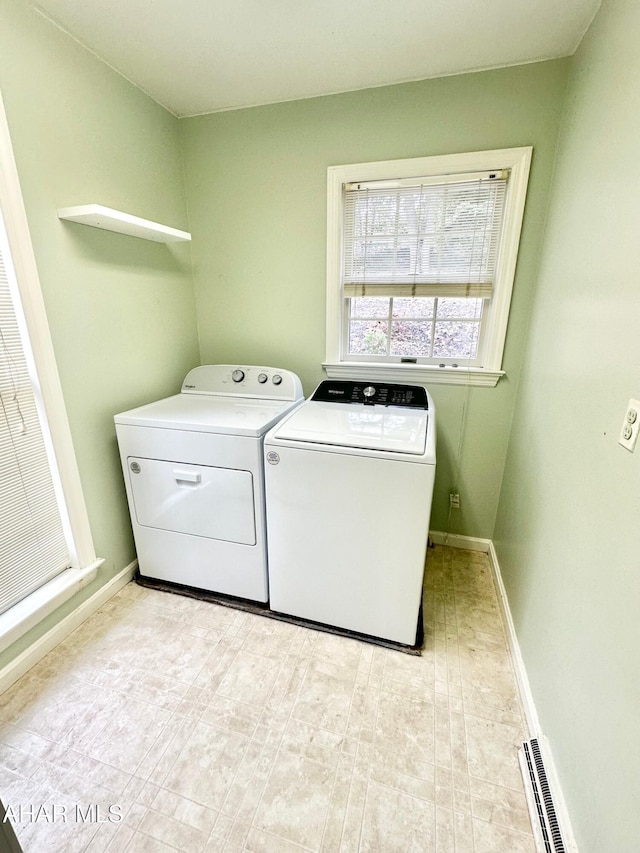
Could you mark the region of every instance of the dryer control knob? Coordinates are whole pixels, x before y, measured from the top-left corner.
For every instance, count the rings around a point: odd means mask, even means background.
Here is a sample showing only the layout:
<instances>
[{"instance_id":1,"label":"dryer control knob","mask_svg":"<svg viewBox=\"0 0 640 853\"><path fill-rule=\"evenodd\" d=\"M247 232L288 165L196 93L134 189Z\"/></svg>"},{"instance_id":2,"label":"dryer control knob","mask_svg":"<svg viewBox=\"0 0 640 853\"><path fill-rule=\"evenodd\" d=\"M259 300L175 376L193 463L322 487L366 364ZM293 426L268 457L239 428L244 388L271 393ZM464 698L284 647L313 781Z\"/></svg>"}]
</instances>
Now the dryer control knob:
<instances>
[{"instance_id":1,"label":"dryer control knob","mask_svg":"<svg viewBox=\"0 0 640 853\"><path fill-rule=\"evenodd\" d=\"M279 385L283 382L282 377L280 374L276 374L272 377L272 381L274 385Z\"/></svg>"},{"instance_id":2,"label":"dryer control knob","mask_svg":"<svg viewBox=\"0 0 640 853\"><path fill-rule=\"evenodd\" d=\"M232 378L234 382L238 383L242 381L245 377L245 372L239 369L237 369L232 372Z\"/></svg>"},{"instance_id":3,"label":"dryer control knob","mask_svg":"<svg viewBox=\"0 0 640 853\"><path fill-rule=\"evenodd\" d=\"M371 386L366 386L363 390L363 394L366 398L370 398L374 396L376 392L376 391L375 387Z\"/></svg>"},{"instance_id":4,"label":"dryer control knob","mask_svg":"<svg viewBox=\"0 0 640 853\"><path fill-rule=\"evenodd\" d=\"M260 373L257 378L259 383L263 384L267 382L268 378L267 374L263 373Z\"/></svg>"}]
</instances>

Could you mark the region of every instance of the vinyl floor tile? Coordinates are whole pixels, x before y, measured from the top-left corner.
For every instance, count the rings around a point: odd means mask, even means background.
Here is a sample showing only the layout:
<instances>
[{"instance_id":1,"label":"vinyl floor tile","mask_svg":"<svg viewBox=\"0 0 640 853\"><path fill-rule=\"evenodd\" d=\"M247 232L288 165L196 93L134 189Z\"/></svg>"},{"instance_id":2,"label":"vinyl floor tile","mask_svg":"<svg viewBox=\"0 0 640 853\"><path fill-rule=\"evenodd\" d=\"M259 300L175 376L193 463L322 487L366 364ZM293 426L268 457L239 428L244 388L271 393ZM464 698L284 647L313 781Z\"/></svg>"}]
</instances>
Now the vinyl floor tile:
<instances>
[{"instance_id":1,"label":"vinyl floor tile","mask_svg":"<svg viewBox=\"0 0 640 853\"><path fill-rule=\"evenodd\" d=\"M25 853L301 853L531 853L535 850L517 758L517 747L527 733L487 555L439 546L429 551L424 587L425 643L420 657L235 610L129 584L0 697L0 785L4 802L26 819L13 821ZM53 803L68 810L66 821L29 820L24 808Z\"/></svg>"}]
</instances>

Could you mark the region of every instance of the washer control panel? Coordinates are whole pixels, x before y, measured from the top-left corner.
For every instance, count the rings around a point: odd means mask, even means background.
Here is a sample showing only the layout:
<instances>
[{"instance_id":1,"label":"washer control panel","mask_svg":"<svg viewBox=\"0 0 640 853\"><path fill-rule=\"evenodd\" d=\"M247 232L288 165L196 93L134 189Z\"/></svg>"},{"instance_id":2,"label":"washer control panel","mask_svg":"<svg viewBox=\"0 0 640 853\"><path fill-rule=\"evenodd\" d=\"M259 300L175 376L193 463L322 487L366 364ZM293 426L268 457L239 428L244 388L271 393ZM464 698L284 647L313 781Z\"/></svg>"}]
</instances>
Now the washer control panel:
<instances>
[{"instance_id":1,"label":"washer control panel","mask_svg":"<svg viewBox=\"0 0 640 853\"><path fill-rule=\"evenodd\" d=\"M311 398L314 401L344 403L359 403L367 405L399 406L413 408L428 409L428 400L426 390L423 386L402 384L361 382L348 380L325 380L317 388Z\"/></svg>"}]
</instances>

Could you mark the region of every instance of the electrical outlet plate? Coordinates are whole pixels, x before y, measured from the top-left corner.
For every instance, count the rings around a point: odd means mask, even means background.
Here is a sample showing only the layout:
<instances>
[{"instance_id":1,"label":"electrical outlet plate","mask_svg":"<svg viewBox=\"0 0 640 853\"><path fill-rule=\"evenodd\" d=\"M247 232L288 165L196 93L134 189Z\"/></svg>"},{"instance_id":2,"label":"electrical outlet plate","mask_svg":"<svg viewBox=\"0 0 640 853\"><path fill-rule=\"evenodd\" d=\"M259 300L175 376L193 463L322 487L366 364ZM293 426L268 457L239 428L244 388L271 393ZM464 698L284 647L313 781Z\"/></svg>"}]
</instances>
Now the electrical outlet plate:
<instances>
[{"instance_id":1,"label":"electrical outlet plate","mask_svg":"<svg viewBox=\"0 0 640 853\"><path fill-rule=\"evenodd\" d=\"M631 399L626 410L618 441L619 444L633 453L638 438L638 434L640 430L640 401Z\"/></svg>"},{"instance_id":2,"label":"electrical outlet plate","mask_svg":"<svg viewBox=\"0 0 640 853\"><path fill-rule=\"evenodd\" d=\"M450 505L452 508L459 509L460 507L460 497L458 493L450 493Z\"/></svg>"}]
</instances>

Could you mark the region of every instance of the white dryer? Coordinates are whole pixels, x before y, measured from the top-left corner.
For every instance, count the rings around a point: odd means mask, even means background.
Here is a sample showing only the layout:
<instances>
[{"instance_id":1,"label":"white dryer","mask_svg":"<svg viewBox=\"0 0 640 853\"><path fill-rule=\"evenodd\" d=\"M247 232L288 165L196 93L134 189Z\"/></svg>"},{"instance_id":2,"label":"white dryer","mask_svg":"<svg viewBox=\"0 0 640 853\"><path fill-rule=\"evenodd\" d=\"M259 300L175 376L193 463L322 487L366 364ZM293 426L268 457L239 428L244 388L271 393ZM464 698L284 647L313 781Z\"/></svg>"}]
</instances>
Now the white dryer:
<instances>
[{"instance_id":1,"label":"white dryer","mask_svg":"<svg viewBox=\"0 0 640 853\"><path fill-rule=\"evenodd\" d=\"M263 442L265 433L303 398L301 380L291 371L257 366L207 365L191 369L177 395L114 416L140 572L141 576L261 602L268 601L268 589L264 493Z\"/></svg>"},{"instance_id":2,"label":"white dryer","mask_svg":"<svg viewBox=\"0 0 640 853\"><path fill-rule=\"evenodd\" d=\"M315 393L266 434L264 446L269 553L270 607L275 611L410 646L416 644L436 461L435 411L429 394L423 386L345 381L324 381Z\"/></svg>"}]
</instances>

